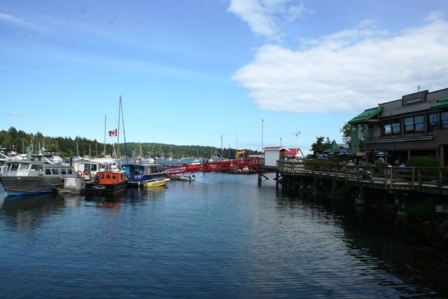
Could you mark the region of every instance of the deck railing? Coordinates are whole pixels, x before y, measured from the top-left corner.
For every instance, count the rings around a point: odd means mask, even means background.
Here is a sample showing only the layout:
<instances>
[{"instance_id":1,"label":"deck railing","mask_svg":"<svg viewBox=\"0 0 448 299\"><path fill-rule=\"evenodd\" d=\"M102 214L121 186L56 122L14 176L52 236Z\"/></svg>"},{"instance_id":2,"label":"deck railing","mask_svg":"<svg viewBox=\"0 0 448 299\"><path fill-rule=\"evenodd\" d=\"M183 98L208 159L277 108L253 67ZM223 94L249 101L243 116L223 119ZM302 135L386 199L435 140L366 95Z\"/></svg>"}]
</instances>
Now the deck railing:
<instances>
[{"instance_id":1,"label":"deck railing","mask_svg":"<svg viewBox=\"0 0 448 299\"><path fill-rule=\"evenodd\" d=\"M373 166L369 167L351 166L340 165L336 163L309 163L303 164L295 162L283 161L278 160L277 163L277 169L280 173L288 175L304 175L323 178L354 181L368 183L381 183L388 186L394 185L398 188L399 186L403 187L407 185L413 190L419 190L423 187L442 188L448 188L448 168L444 167L409 167Z\"/></svg>"}]
</instances>

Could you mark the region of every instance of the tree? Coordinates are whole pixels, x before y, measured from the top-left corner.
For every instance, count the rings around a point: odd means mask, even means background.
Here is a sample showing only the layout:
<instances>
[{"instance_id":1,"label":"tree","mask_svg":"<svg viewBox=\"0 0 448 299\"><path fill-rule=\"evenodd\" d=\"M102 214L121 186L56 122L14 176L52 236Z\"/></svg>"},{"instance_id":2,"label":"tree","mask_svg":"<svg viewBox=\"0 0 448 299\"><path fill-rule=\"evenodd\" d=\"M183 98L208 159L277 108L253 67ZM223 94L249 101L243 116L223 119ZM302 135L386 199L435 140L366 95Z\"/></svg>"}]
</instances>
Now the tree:
<instances>
[{"instance_id":1,"label":"tree","mask_svg":"<svg viewBox=\"0 0 448 299\"><path fill-rule=\"evenodd\" d=\"M346 123L340 131L342 134L342 141L347 144L348 144L349 148L351 148L351 131L352 129L350 124Z\"/></svg>"},{"instance_id":2,"label":"tree","mask_svg":"<svg viewBox=\"0 0 448 299\"><path fill-rule=\"evenodd\" d=\"M311 149L312 149L314 155L316 155L319 153L321 153L327 149L330 148L331 144L329 137L328 138L327 136L325 141L325 137L321 136L322 137L315 137L317 138L316 142L311 145Z\"/></svg>"}]
</instances>

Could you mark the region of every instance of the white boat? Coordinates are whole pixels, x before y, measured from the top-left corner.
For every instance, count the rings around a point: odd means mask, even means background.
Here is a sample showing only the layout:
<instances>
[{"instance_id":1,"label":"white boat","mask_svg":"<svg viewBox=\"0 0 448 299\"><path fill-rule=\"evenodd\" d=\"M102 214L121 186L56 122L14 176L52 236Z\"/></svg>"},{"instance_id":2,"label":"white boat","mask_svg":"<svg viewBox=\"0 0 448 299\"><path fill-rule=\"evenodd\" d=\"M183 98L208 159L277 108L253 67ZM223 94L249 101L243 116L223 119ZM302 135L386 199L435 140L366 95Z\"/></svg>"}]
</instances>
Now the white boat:
<instances>
[{"instance_id":1,"label":"white boat","mask_svg":"<svg viewBox=\"0 0 448 299\"><path fill-rule=\"evenodd\" d=\"M81 189L81 178L77 177L75 170L71 167L64 166L60 163L52 164L43 161L27 160L25 161L9 161L5 163L3 171L0 175L0 182L7 193L8 196L17 196L34 195L54 192L64 188L67 178L76 184L71 184L75 189L77 185Z\"/></svg>"},{"instance_id":2,"label":"white boat","mask_svg":"<svg viewBox=\"0 0 448 299\"><path fill-rule=\"evenodd\" d=\"M195 175L181 175L176 179L183 181L195 181L196 178Z\"/></svg>"}]
</instances>

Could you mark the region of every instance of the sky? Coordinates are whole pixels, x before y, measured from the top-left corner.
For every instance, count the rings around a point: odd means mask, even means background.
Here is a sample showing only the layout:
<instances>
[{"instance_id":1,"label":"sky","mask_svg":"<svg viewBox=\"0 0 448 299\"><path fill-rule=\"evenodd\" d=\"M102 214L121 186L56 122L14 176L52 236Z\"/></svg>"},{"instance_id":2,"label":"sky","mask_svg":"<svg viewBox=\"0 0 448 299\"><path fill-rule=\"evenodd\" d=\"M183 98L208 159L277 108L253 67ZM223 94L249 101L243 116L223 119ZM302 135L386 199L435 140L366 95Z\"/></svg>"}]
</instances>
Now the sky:
<instances>
[{"instance_id":1,"label":"sky","mask_svg":"<svg viewBox=\"0 0 448 299\"><path fill-rule=\"evenodd\" d=\"M195 145L258 150L266 146L300 147L305 155L310 153L311 145L321 136L342 144L342 126L364 110L421 90L433 91L448 88L448 1L444 0L339 0L168 0L95 0L64 1L60 0L1 0L0 5L0 130L7 130L11 127L30 133L39 133L53 137L85 138L114 144L117 140L104 132L118 128L120 132L120 141ZM120 96L122 101L122 116L119 126L119 108Z\"/></svg>"}]
</instances>

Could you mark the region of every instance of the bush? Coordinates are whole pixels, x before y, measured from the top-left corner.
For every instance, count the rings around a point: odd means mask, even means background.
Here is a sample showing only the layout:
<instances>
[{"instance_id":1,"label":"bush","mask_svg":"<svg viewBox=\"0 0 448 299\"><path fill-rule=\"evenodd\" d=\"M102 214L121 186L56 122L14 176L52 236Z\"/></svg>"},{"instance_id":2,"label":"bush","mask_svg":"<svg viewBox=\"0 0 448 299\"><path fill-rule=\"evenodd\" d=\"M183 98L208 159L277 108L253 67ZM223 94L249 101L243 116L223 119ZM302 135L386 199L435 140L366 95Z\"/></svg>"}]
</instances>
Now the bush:
<instances>
[{"instance_id":1,"label":"bush","mask_svg":"<svg viewBox=\"0 0 448 299\"><path fill-rule=\"evenodd\" d=\"M408 159L408 161L406 163L406 167L439 167L439 162L435 159L431 157L425 156L415 156Z\"/></svg>"},{"instance_id":2,"label":"bush","mask_svg":"<svg viewBox=\"0 0 448 299\"><path fill-rule=\"evenodd\" d=\"M425 156L414 156L416 157L411 157L406 163L406 167L419 167L423 168L420 172L421 177L419 178L423 181L431 181L438 180L439 178L439 173L438 169L434 169L434 170L428 168L432 168L430 167L438 168L439 166L439 162L435 159L431 157Z\"/></svg>"}]
</instances>

